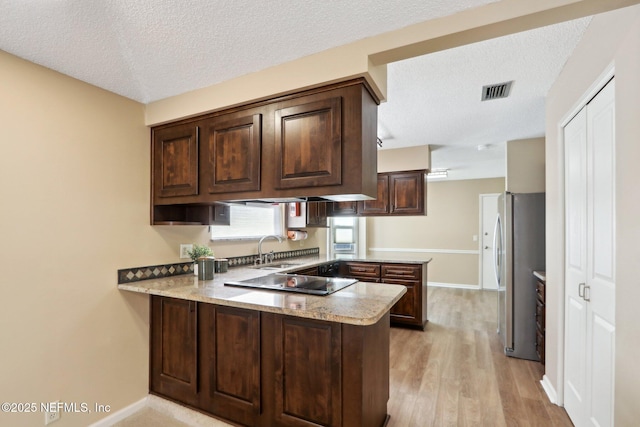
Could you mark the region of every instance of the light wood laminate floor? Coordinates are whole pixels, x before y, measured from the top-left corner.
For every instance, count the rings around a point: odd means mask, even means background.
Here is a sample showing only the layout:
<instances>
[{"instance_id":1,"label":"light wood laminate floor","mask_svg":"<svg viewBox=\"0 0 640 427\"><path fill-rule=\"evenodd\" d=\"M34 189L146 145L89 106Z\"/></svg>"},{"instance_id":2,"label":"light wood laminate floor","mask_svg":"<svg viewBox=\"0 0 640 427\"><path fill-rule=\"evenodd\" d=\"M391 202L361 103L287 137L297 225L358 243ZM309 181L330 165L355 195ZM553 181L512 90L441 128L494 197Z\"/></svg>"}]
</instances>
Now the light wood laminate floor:
<instances>
[{"instance_id":1,"label":"light wood laminate floor","mask_svg":"<svg viewBox=\"0 0 640 427\"><path fill-rule=\"evenodd\" d=\"M539 382L543 374L543 367L539 363L510 358L504 355L496 333L497 304L495 292L441 288L429 288L428 323L425 332L401 328L391 328L390 373L389 427L504 426L508 427L549 426L573 426L563 409L549 402ZM165 427L202 426L222 426L227 424L150 395L149 406L115 425L125 427L160 426Z\"/></svg>"},{"instance_id":2,"label":"light wood laminate floor","mask_svg":"<svg viewBox=\"0 0 640 427\"><path fill-rule=\"evenodd\" d=\"M391 355L390 396L388 411L391 417L387 427L498 426L573 426L563 409L550 403L539 382L545 372L541 363L505 357L496 332L497 305L496 292L430 287L428 297L428 323L424 332L399 328L391 328Z\"/></svg>"}]
</instances>

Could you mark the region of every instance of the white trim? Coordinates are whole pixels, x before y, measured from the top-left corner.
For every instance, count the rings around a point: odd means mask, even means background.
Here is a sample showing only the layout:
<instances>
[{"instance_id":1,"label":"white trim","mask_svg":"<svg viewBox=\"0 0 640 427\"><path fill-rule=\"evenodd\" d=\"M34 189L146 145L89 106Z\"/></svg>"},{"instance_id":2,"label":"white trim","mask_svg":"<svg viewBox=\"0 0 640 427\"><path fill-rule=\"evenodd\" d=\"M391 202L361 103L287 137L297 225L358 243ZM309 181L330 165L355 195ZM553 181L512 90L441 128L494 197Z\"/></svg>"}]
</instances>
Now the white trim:
<instances>
[{"instance_id":1,"label":"white trim","mask_svg":"<svg viewBox=\"0 0 640 427\"><path fill-rule=\"evenodd\" d=\"M480 285L466 284L445 283L443 282L433 282L429 281L427 284L428 286L435 287L454 288L461 289L480 290Z\"/></svg>"},{"instance_id":2,"label":"white trim","mask_svg":"<svg viewBox=\"0 0 640 427\"><path fill-rule=\"evenodd\" d=\"M557 393L549 379L546 374L545 374L540 382L545 392L551 403L558 405Z\"/></svg>"},{"instance_id":3,"label":"white trim","mask_svg":"<svg viewBox=\"0 0 640 427\"><path fill-rule=\"evenodd\" d=\"M412 248L369 248L368 250L371 252L395 252L418 253L431 253L454 254L473 254L478 255L480 250L469 250L447 249L434 249Z\"/></svg>"},{"instance_id":4,"label":"white trim","mask_svg":"<svg viewBox=\"0 0 640 427\"><path fill-rule=\"evenodd\" d=\"M145 397L134 403L121 409L94 423L88 427L108 427L130 416L140 410L146 407L149 396L145 396Z\"/></svg>"}]
</instances>

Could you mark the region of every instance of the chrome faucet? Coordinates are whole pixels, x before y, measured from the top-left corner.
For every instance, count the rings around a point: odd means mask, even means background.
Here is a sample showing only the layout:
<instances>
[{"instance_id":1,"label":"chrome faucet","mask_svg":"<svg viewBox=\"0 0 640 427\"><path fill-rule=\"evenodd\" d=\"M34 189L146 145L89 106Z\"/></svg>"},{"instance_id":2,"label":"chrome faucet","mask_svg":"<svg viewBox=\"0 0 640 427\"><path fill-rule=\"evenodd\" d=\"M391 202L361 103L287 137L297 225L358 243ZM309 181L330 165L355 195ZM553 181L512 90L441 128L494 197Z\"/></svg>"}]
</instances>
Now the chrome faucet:
<instances>
[{"instance_id":1,"label":"chrome faucet","mask_svg":"<svg viewBox=\"0 0 640 427\"><path fill-rule=\"evenodd\" d=\"M283 240L281 236L271 235L267 235L262 237L259 241L258 246L258 258L256 261L260 264L261 264L265 263L266 259L264 259L264 256L262 250L262 244L264 240L268 238L272 238L277 239L280 244ZM272 252L271 256L272 254L273 256L273 250Z\"/></svg>"}]
</instances>

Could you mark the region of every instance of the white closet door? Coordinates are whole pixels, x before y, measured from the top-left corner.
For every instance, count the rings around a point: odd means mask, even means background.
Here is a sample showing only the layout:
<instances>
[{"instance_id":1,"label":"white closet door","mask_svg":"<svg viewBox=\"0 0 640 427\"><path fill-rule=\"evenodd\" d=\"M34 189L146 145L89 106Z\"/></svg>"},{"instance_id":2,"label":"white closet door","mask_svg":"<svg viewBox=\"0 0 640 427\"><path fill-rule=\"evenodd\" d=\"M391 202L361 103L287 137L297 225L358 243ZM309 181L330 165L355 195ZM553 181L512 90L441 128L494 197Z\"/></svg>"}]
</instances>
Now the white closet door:
<instances>
[{"instance_id":1,"label":"white closet door","mask_svg":"<svg viewBox=\"0 0 640 427\"><path fill-rule=\"evenodd\" d=\"M613 427L615 340L615 98L615 85L612 79L564 129L565 149L565 218L566 222L565 283L565 408L576 427L590 426Z\"/></svg>"},{"instance_id":2,"label":"white closet door","mask_svg":"<svg viewBox=\"0 0 640 427\"><path fill-rule=\"evenodd\" d=\"M586 411L586 358L587 302L582 298L587 276L587 179L587 115L585 106L564 129L565 155L565 239L566 245L565 256L566 260L565 301L565 393L564 404L567 412L576 426L586 425L583 415Z\"/></svg>"},{"instance_id":3,"label":"white closet door","mask_svg":"<svg viewBox=\"0 0 640 427\"><path fill-rule=\"evenodd\" d=\"M603 427L613 426L614 369L615 333L615 143L615 87L613 79L587 106L587 127L588 179L587 186L589 190L587 230L588 265L585 298L587 302L587 355L588 425Z\"/></svg>"}]
</instances>

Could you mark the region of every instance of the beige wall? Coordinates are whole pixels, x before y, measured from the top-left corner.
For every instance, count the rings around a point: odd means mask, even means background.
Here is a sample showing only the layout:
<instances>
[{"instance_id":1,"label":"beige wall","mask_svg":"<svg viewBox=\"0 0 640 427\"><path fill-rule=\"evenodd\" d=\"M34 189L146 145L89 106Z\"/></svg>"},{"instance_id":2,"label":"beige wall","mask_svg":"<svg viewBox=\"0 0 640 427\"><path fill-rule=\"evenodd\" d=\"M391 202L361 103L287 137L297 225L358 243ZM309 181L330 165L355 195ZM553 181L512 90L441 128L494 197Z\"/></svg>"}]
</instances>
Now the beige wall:
<instances>
[{"instance_id":1,"label":"beige wall","mask_svg":"<svg viewBox=\"0 0 640 427\"><path fill-rule=\"evenodd\" d=\"M640 109L640 6L596 16L548 95L547 100L547 148L546 152L547 212L546 222L547 226L547 274L548 278L546 344L547 357L546 375L559 392L563 381L559 356L562 345L562 330L563 320L559 315L563 303L564 279L563 147L559 138L561 125L576 108L578 103L611 64L615 64L616 88L616 302L615 424L621 426L636 425L640 415L640 371L637 364L637 356L640 352L640 331L637 314L640 297L640 265L637 248L640 237L640 198L638 194L640 147L640 122L638 118Z\"/></svg>"},{"instance_id":2,"label":"beige wall","mask_svg":"<svg viewBox=\"0 0 640 427\"><path fill-rule=\"evenodd\" d=\"M148 128L144 126L144 106L19 59L0 51L0 110L3 154L0 158L0 257L2 269L0 308L0 341L1 345L0 392L4 402L83 402L111 405L113 412L144 397L148 389L148 297L116 290L116 269L178 261L179 243L208 242L207 227L150 227L149 222L150 145ZM0 414L0 425L23 426L43 426L43 414ZM221 256L256 253L256 241L244 244L213 244L214 250ZM63 414L56 426L85 426L105 415ZM265 243L265 249L299 248L301 242ZM307 247L321 242L324 249L323 229L302 243Z\"/></svg>"},{"instance_id":3,"label":"beige wall","mask_svg":"<svg viewBox=\"0 0 640 427\"><path fill-rule=\"evenodd\" d=\"M382 172L410 170L430 169L431 157L430 147L426 144L421 146L403 148L378 150L378 155L377 164L378 172Z\"/></svg>"},{"instance_id":4,"label":"beige wall","mask_svg":"<svg viewBox=\"0 0 640 427\"><path fill-rule=\"evenodd\" d=\"M531 139L508 141L506 144L506 191L514 193L533 193L545 191L545 138L535 138Z\"/></svg>"},{"instance_id":5,"label":"beige wall","mask_svg":"<svg viewBox=\"0 0 640 427\"><path fill-rule=\"evenodd\" d=\"M504 178L493 178L488 179L429 182L427 194L427 216L393 217L372 217L367 219L367 242L371 255L384 257L385 251L371 251L371 248L398 249L403 251L394 251L393 255L403 254L410 258L433 259L429 266L428 280L432 282L478 286L479 273L478 242L473 240L473 235L479 235L479 194L500 193L504 191ZM472 253L446 253L447 250L460 251Z\"/></svg>"}]
</instances>

